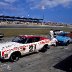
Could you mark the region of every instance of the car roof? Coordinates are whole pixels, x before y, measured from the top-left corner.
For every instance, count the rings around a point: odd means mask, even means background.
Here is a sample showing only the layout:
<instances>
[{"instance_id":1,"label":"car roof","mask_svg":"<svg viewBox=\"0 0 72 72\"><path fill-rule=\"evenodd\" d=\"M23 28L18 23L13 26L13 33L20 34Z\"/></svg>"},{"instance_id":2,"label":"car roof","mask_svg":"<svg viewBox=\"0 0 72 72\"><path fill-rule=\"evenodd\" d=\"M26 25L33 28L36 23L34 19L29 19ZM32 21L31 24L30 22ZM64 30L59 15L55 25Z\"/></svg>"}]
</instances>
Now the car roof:
<instances>
[{"instance_id":1,"label":"car roof","mask_svg":"<svg viewBox=\"0 0 72 72\"><path fill-rule=\"evenodd\" d=\"M25 38L25 37L28 38L38 37L44 39L48 39L45 37L34 35L19 35L20 37Z\"/></svg>"}]
</instances>

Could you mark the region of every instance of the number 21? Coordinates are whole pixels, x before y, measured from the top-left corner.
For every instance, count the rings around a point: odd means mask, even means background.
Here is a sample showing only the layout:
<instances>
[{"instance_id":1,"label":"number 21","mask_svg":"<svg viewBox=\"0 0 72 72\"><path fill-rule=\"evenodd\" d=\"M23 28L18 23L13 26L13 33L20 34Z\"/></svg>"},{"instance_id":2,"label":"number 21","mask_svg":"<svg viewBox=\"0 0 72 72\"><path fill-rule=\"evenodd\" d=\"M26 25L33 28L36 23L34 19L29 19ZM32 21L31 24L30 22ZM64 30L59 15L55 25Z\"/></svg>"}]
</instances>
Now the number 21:
<instances>
[{"instance_id":1,"label":"number 21","mask_svg":"<svg viewBox=\"0 0 72 72\"><path fill-rule=\"evenodd\" d=\"M29 52L32 52L36 50L36 45L33 46L32 44L29 48ZM33 48L34 48L34 49L33 50Z\"/></svg>"}]
</instances>

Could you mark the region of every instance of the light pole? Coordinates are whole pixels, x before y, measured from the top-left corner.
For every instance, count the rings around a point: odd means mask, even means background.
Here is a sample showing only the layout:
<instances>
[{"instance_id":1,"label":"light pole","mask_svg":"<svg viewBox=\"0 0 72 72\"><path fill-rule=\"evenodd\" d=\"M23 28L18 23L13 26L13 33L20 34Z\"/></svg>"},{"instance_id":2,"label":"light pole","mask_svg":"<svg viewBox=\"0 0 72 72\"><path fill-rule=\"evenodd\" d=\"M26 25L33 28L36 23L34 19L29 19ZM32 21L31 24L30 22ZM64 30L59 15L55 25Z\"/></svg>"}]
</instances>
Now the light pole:
<instances>
[{"instance_id":1,"label":"light pole","mask_svg":"<svg viewBox=\"0 0 72 72\"><path fill-rule=\"evenodd\" d=\"M43 18L43 19L42 26L44 22L44 14L45 6L42 6Z\"/></svg>"},{"instance_id":2,"label":"light pole","mask_svg":"<svg viewBox=\"0 0 72 72\"><path fill-rule=\"evenodd\" d=\"M30 16L28 13L28 18Z\"/></svg>"}]
</instances>

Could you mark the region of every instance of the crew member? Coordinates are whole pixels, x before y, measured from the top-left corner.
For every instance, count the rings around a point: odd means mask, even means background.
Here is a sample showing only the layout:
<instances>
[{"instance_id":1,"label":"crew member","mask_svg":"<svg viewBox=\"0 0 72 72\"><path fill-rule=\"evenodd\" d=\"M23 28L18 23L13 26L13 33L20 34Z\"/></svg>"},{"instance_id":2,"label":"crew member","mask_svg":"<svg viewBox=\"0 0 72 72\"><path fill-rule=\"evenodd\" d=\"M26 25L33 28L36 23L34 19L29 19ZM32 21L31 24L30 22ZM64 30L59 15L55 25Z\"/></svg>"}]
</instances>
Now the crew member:
<instances>
[{"instance_id":1,"label":"crew member","mask_svg":"<svg viewBox=\"0 0 72 72\"><path fill-rule=\"evenodd\" d=\"M54 33L52 28L50 31L50 36L52 40L54 37Z\"/></svg>"},{"instance_id":2,"label":"crew member","mask_svg":"<svg viewBox=\"0 0 72 72\"><path fill-rule=\"evenodd\" d=\"M56 46L56 45L58 41L55 37L51 39L51 43L52 45Z\"/></svg>"}]
</instances>

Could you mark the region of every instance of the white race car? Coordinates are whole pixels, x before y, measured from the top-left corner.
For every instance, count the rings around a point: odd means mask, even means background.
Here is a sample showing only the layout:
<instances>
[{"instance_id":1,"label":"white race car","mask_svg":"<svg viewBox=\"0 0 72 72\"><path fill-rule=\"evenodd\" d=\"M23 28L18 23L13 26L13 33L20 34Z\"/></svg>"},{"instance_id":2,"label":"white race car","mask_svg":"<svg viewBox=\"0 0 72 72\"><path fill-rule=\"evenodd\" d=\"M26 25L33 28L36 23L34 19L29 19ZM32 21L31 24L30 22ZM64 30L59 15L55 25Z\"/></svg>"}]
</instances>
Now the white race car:
<instances>
[{"instance_id":1,"label":"white race car","mask_svg":"<svg viewBox=\"0 0 72 72\"><path fill-rule=\"evenodd\" d=\"M54 35L58 35L64 32L65 31L59 30L54 30L53 33L54 31Z\"/></svg>"},{"instance_id":2,"label":"white race car","mask_svg":"<svg viewBox=\"0 0 72 72\"><path fill-rule=\"evenodd\" d=\"M50 44L51 46L51 42L50 39L43 37L39 36L25 35L21 35L16 37L10 42L2 43L0 43L0 58L3 59L8 59L12 61L16 61L19 60L20 56L23 55L34 52L42 51L46 51L48 48Z\"/></svg>"}]
</instances>

